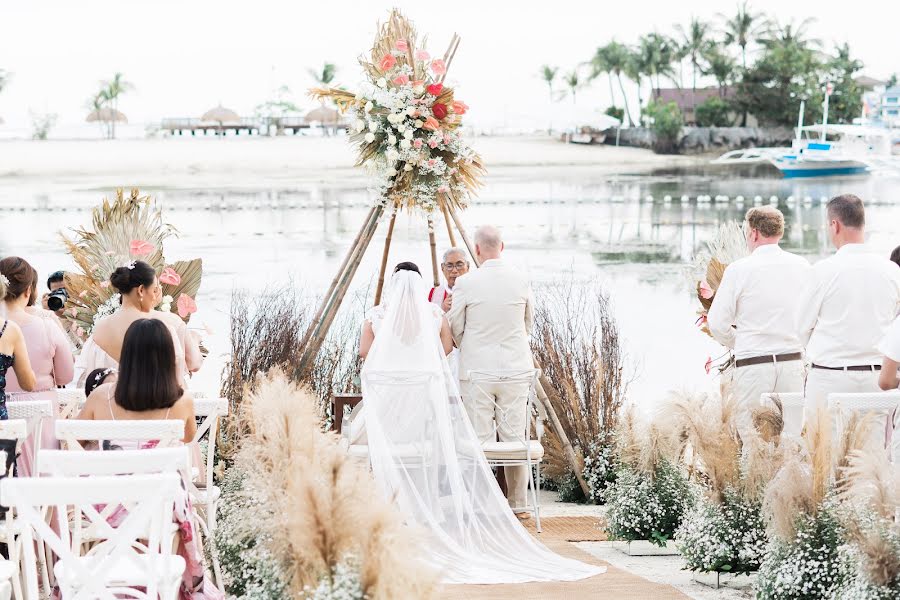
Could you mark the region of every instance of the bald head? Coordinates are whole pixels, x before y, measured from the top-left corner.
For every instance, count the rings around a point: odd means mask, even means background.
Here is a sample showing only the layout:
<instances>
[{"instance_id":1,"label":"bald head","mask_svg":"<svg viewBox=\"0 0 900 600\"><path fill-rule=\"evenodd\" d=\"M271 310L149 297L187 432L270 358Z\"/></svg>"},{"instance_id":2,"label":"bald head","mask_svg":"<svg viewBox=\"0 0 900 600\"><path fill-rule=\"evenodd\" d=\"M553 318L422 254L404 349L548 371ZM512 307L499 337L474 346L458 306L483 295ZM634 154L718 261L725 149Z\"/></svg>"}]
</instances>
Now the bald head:
<instances>
[{"instance_id":1,"label":"bald head","mask_svg":"<svg viewBox=\"0 0 900 600\"><path fill-rule=\"evenodd\" d=\"M476 254L481 262L487 260L499 258L503 250L504 246L501 234L497 227L490 225L482 225L475 231L475 238Z\"/></svg>"}]
</instances>

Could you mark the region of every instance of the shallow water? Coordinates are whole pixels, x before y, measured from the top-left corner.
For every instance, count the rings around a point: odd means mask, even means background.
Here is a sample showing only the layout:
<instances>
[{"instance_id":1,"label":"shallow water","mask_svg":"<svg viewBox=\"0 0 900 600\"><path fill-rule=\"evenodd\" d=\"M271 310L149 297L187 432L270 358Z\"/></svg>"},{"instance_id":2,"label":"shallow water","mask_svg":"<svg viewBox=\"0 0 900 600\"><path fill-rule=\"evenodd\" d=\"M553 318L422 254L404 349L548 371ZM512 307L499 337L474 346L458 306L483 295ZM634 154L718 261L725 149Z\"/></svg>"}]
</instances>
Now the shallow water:
<instances>
[{"instance_id":1,"label":"shallow water","mask_svg":"<svg viewBox=\"0 0 900 600\"><path fill-rule=\"evenodd\" d=\"M758 195L767 203L774 194L787 218L786 247L816 260L829 253L820 198L850 192L869 200L868 216L871 247L886 254L900 242L900 179L880 176L802 181L782 180L769 169L720 170L711 167L640 175L592 175L589 169L492 178L477 202L462 215L470 233L480 222L503 225L508 259L526 270L537 286L574 276L580 281L598 280L610 294L636 378L629 395L648 407L672 388L713 386L716 380L703 371L707 356L718 356L723 350L694 327L696 302L685 274L689 260L723 221L740 218ZM165 246L169 260L198 257L204 259L204 277L195 324L207 323L214 333L206 342L213 353L198 377L198 387L216 388L227 347L229 299L234 287L258 290L293 279L313 294L324 292L366 214L368 195L362 184L296 188L205 191L185 189L148 190L165 209L165 219L176 226L182 235ZM72 266L59 241L58 232L90 223L89 208L110 190L90 190L35 197L0 196L0 255L17 254L29 259L44 277L53 270ZM422 218L402 215L397 222L389 261L412 260L430 272L426 224ZM381 229L359 270L353 286L361 293L375 287L385 228ZM439 251L448 245L446 229L441 221L436 224ZM728 195L728 202L696 202L697 195ZM360 310L358 301L349 310Z\"/></svg>"}]
</instances>

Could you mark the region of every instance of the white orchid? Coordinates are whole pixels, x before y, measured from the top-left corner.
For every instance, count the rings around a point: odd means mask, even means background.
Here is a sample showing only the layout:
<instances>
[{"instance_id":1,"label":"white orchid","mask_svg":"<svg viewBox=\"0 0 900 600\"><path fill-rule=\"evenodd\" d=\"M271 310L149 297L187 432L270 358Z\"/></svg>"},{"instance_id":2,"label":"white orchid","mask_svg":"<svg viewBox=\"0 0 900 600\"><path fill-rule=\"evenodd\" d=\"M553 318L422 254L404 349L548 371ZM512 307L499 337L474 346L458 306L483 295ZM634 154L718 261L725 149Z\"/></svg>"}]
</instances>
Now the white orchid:
<instances>
[{"instance_id":1,"label":"white orchid","mask_svg":"<svg viewBox=\"0 0 900 600\"><path fill-rule=\"evenodd\" d=\"M380 88L385 88L387 84L386 79L384 78L379 78L376 83L376 85Z\"/></svg>"}]
</instances>

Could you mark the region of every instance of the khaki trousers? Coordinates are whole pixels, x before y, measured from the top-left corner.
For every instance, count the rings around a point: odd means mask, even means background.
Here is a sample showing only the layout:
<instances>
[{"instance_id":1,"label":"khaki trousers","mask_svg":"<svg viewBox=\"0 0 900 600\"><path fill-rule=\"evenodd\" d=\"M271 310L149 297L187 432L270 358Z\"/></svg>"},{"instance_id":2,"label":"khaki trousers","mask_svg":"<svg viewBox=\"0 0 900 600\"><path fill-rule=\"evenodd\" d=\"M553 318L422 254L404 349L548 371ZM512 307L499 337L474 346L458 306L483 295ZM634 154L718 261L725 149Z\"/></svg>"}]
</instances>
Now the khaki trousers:
<instances>
[{"instance_id":1,"label":"khaki trousers","mask_svg":"<svg viewBox=\"0 0 900 600\"><path fill-rule=\"evenodd\" d=\"M467 380L460 381L461 394L466 411L477 436L482 443L490 441L513 442L524 439L527 423L527 385L508 384L475 384ZM524 508L527 503L527 487L529 475L527 467L507 466L504 469L507 485L507 498L512 509Z\"/></svg>"},{"instance_id":2,"label":"khaki trousers","mask_svg":"<svg viewBox=\"0 0 900 600\"><path fill-rule=\"evenodd\" d=\"M842 371L810 368L806 379L805 388L804 423L808 426L815 421L817 411L827 409L827 396L831 393L861 393L880 392L881 390L878 384L879 371Z\"/></svg>"},{"instance_id":3,"label":"khaki trousers","mask_svg":"<svg viewBox=\"0 0 900 600\"><path fill-rule=\"evenodd\" d=\"M753 429L752 415L754 410L761 406L761 396L765 393L798 393L803 391L803 378L804 366L802 360L767 363L734 368L732 378L734 395L737 402L737 420L738 430L744 440Z\"/></svg>"}]
</instances>

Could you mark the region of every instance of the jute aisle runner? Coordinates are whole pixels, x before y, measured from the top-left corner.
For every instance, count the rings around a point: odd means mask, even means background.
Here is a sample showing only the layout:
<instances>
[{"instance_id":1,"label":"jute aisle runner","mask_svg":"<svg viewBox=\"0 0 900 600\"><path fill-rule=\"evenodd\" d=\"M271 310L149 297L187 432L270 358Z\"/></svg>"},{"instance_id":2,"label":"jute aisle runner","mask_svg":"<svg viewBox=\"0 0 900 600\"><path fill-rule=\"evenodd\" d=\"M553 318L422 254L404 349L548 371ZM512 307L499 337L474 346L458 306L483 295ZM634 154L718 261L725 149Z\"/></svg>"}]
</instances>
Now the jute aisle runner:
<instances>
[{"instance_id":1,"label":"jute aisle runner","mask_svg":"<svg viewBox=\"0 0 900 600\"><path fill-rule=\"evenodd\" d=\"M441 600L508 600L601 599L657 599L664 600L689 598L671 586L654 583L603 562L577 548L572 542L581 541L602 541L606 539L600 519L593 517L552 517L542 519L542 534L538 537L545 545L558 554L592 564L607 566L607 572L592 578L575 582L561 582L497 585L468 585L446 586L440 595ZM526 527L535 534L533 520L526 523Z\"/></svg>"}]
</instances>

